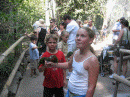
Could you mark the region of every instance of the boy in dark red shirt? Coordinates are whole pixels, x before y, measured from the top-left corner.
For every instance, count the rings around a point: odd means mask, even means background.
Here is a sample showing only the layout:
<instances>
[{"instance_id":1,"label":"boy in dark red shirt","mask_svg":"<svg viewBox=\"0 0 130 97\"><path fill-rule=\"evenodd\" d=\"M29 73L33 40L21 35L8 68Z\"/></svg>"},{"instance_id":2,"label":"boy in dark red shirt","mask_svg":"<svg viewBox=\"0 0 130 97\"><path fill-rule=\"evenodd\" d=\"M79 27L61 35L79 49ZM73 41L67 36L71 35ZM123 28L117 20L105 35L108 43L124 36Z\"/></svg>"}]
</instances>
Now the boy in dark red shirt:
<instances>
[{"instance_id":1,"label":"boy in dark red shirt","mask_svg":"<svg viewBox=\"0 0 130 97\"><path fill-rule=\"evenodd\" d=\"M64 97L63 87L65 83L66 85L66 75L65 70L61 69L62 68L48 67L43 64L42 63L39 67L39 71L41 72L44 71L44 74L45 78L43 84L44 88L43 95L45 97L53 97L54 94L55 96L56 97ZM46 57L50 57L51 55L55 55L58 59L58 63L62 62L66 62L65 57L62 51L60 51L56 49L57 43L58 38L57 37L56 35L48 35L46 38L46 44L48 48L46 52L43 54L41 58Z\"/></svg>"}]
</instances>

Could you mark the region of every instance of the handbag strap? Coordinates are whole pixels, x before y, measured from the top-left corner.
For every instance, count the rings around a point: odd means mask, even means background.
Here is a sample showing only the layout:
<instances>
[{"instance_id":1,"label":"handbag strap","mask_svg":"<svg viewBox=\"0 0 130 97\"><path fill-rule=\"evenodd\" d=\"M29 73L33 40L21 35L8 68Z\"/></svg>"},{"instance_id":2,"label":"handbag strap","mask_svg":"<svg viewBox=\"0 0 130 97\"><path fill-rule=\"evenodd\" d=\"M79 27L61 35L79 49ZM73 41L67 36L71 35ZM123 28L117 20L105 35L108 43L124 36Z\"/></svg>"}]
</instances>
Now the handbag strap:
<instances>
[{"instance_id":1,"label":"handbag strap","mask_svg":"<svg viewBox=\"0 0 130 97\"><path fill-rule=\"evenodd\" d=\"M128 28L127 30L127 41L128 39Z\"/></svg>"}]
</instances>

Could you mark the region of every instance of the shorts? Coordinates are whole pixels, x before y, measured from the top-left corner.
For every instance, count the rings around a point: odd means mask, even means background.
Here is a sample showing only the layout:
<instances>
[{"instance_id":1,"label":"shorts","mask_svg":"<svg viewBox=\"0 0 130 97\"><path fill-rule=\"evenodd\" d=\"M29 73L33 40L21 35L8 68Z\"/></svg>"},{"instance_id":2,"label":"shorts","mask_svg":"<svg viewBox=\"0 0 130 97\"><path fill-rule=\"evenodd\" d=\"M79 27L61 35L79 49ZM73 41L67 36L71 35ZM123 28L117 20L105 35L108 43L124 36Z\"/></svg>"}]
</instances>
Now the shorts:
<instances>
[{"instance_id":1,"label":"shorts","mask_svg":"<svg viewBox=\"0 0 130 97\"><path fill-rule=\"evenodd\" d=\"M53 97L54 94L55 96L56 97L64 97L63 87L59 88L50 88L44 87L43 96L44 97Z\"/></svg>"},{"instance_id":2,"label":"shorts","mask_svg":"<svg viewBox=\"0 0 130 97\"><path fill-rule=\"evenodd\" d=\"M85 95L80 95L71 93L69 90L69 88L65 97L85 97Z\"/></svg>"},{"instance_id":3,"label":"shorts","mask_svg":"<svg viewBox=\"0 0 130 97\"><path fill-rule=\"evenodd\" d=\"M74 44L68 44L68 52L74 52L76 49L76 43L72 43Z\"/></svg>"},{"instance_id":4,"label":"shorts","mask_svg":"<svg viewBox=\"0 0 130 97\"><path fill-rule=\"evenodd\" d=\"M37 69L38 65L38 59L36 60L30 59L30 66L28 66L32 69Z\"/></svg>"}]
</instances>

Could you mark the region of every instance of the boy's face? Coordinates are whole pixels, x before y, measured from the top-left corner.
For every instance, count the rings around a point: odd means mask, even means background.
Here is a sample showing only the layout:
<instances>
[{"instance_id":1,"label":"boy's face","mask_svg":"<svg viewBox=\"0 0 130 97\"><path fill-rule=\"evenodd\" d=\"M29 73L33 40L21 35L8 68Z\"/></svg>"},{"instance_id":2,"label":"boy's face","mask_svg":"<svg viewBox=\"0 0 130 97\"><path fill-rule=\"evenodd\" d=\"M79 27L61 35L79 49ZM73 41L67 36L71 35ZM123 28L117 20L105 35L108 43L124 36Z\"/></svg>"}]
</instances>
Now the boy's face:
<instances>
[{"instance_id":1,"label":"boy's face","mask_svg":"<svg viewBox=\"0 0 130 97\"><path fill-rule=\"evenodd\" d=\"M37 40L32 40L32 43L35 44L37 43Z\"/></svg>"},{"instance_id":2,"label":"boy's face","mask_svg":"<svg viewBox=\"0 0 130 97\"><path fill-rule=\"evenodd\" d=\"M64 26L60 24L60 29L64 29Z\"/></svg>"},{"instance_id":3,"label":"boy's face","mask_svg":"<svg viewBox=\"0 0 130 97\"><path fill-rule=\"evenodd\" d=\"M68 39L69 35L67 32L63 37L62 35L62 40L66 43Z\"/></svg>"},{"instance_id":4,"label":"boy's face","mask_svg":"<svg viewBox=\"0 0 130 97\"><path fill-rule=\"evenodd\" d=\"M57 41L52 38L51 37L47 43L47 45L49 49L49 51L53 51L56 50L57 42Z\"/></svg>"}]
</instances>

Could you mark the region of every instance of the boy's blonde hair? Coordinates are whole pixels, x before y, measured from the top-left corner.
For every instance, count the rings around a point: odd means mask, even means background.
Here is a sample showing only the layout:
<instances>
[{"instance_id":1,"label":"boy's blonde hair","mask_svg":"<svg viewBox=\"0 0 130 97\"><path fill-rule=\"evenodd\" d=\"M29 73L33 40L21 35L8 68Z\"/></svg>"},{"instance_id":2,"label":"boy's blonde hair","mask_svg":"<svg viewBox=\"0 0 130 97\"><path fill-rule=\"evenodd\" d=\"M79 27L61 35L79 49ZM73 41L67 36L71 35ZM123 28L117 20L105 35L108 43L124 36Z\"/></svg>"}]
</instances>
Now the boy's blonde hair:
<instances>
[{"instance_id":1,"label":"boy's blonde hair","mask_svg":"<svg viewBox=\"0 0 130 97\"><path fill-rule=\"evenodd\" d=\"M53 34L49 34L48 36L47 34L44 41L46 45L50 38L51 38L55 40L56 40L57 43L58 41L58 39L57 35Z\"/></svg>"}]
</instances>

